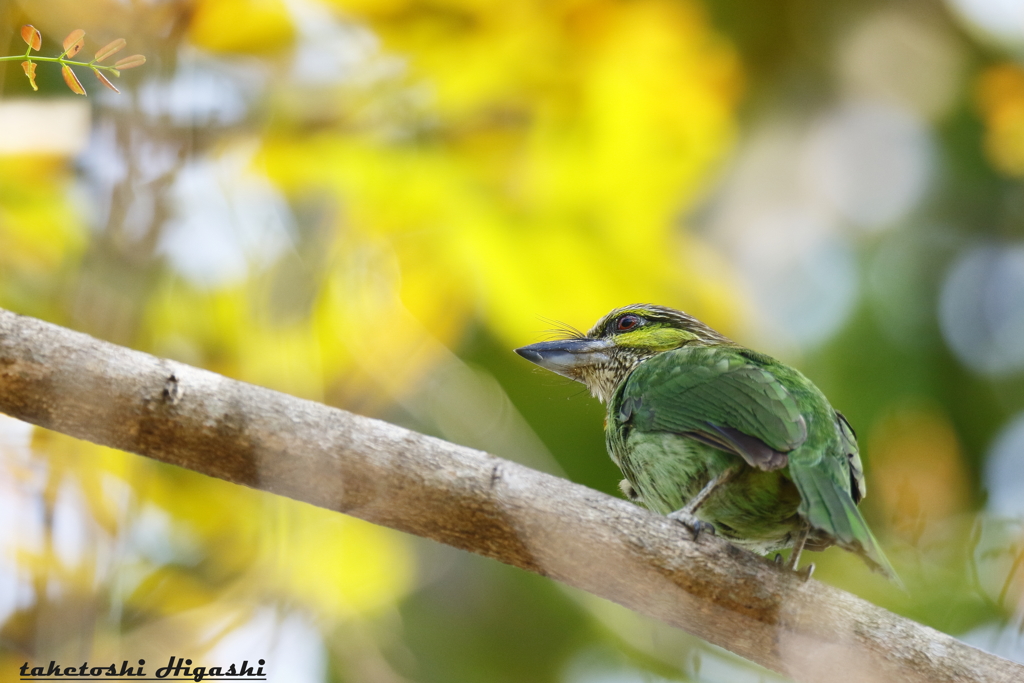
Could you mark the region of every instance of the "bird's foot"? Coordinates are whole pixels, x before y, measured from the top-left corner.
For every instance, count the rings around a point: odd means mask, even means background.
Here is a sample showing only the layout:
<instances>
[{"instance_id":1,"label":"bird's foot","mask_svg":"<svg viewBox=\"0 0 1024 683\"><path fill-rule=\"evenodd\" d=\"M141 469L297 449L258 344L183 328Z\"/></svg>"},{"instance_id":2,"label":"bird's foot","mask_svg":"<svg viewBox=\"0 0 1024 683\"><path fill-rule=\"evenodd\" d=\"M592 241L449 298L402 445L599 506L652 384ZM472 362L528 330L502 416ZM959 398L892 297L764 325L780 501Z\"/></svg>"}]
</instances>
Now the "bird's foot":
<instances>
[{"instance_id":1,"label":"bird's foot","mask_svg":"<svg viewBox=\"0 0 1024 683\"><path fill-rule=\"evenodd\" d=\"M701 534L705 532L715 536L715 529L713 525L698 518L684 508L668 514L668 518L681 524L686 527L691 531L694 541L698 540Z\"/></svg>"},{"instance_id":2,"label":"bird's foot","mask_svg":"<svg viewBox=\"0 0 1024 683\"><path fill-rule=\"evenodd\" d=\"M792 559L785 564L786 569L792 571L804 580L804 582L808 581L811 577L815 569L815 563L808 563L803 569L798 569ZM777 566L782 567L784 564L784 558L780 553L776 553L773 559L773 563Z\"/></svg>"},{"instance_id":3,"label":"bird's foot","mask_svg":"<svg viewBox=\"0 0 1024 683\"><path fill-rule=\"evenodd\" d=\"M804 582L807 582L811 577L815 569L815 563L810 563L800 570L796 570L796 574L803 579Z\"/></svg>"}]
</instances>

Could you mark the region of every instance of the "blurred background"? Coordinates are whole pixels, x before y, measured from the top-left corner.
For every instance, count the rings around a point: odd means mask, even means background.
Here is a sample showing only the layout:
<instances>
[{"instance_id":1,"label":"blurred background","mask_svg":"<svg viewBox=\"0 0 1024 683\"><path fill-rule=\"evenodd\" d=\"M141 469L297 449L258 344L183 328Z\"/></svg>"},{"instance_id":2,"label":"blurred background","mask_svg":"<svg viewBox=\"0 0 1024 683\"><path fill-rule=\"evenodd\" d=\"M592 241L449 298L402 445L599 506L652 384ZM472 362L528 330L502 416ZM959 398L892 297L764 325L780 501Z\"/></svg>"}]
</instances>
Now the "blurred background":
<instances>
[{"instance_id":1,"label":"blurred background","mask_svg":"<svg viewBox=\"0 0 1024 683\"><path fill-rule=\"evenodd\" d=\"M480 448L615 495L620 476L604 451L601 406L580 387L533 368L510 349L546 338L559 321L585 329L614 306L647 301L684 309L739 341L797 365L857 427L869 479L864 512L909 588L903 593L840 549L816 555L817 578L1003 656L1024 661L1024 6L999 0L781 0L521 0L8 0L0 3L0 55L24 53L18 27L30 22L43 32L43 55L56 55L71 29L87 31L84 59L118 36L149 62L115 80L117 95L81 71L88 98L70 94L54 64L38 64L36 94L14 60L0 72L0 306L155 354ZM0 418L0 679L27 662L164 662L173 654L211 663L265 658L272 680L399 682L777 681L782 679L696 639L535 575L366 523Z\"/></svg>"}]
</instances>

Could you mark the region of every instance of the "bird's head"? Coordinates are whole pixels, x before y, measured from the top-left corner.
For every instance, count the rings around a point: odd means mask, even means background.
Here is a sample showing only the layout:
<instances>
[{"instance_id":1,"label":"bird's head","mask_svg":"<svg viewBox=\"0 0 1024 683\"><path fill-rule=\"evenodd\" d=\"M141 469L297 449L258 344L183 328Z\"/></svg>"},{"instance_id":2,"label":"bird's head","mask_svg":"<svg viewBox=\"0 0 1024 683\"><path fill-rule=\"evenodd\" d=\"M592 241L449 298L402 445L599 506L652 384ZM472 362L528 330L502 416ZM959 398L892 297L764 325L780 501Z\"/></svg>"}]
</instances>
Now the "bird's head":
<instances>
[{"instance_id":1,"label":"bird's head","mask_svg":"<svg viewBox=\"0 0 1024 683\"><path fill-rule=\"evenodd\" d=\"M519 355L544 368L586 385L592 394L603 402L608 400L619 385L638 364L657 354L687 345L699 345L703 346L730 343L728 339L688 314L670 308L646 304L636 304L616 309L601 318L586 335L571 332L567 338L533 344L515 350Z\"/></svg>"}]
</instances>

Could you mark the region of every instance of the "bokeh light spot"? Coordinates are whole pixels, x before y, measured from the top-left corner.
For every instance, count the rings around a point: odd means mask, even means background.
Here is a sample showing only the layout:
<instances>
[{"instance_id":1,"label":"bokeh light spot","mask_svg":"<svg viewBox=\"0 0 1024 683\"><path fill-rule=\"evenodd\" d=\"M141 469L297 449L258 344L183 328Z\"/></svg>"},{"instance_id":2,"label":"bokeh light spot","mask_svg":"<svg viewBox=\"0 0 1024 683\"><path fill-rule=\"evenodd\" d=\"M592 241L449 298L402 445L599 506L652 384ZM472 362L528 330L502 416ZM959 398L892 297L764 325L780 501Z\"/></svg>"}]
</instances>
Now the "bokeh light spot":
<instances>
[{"instance_id":1,"label":"bokeh light spot","mask_svg":"<svg viewBox=\"0 0 1024 683\"><path fill-rule=\"evenodd\" d=\"M939 308L939 318L943 336L960 361L977 372L996 375L1024 368L1024 255L1024 244L1009 247L981 246L965 252L952 265L942 286Z\"/></svg>"},{"instance_id":2,"label":"bokeh light spot","mask_svg":"<svg viewBox=\"0 0 1024 683\"><path fill-rule=\"evenodd\" d=\"M932 162L932 144L926 124L906 109L869 101L859 101L847 104L827 115L816 127L806 150L804 174L808 181L846 220L863 229L887 228L917 204L928 184Z\"/></svg>"},{"instance_id":3,"label":"bokeh light spot","mask_svg":"<svg viewBox=\"0 0 1024 683\"><path fill-rule=\"evenodd\" d=\"M995 437L986 460L984 480L988 494L988 509L993 515L1024 518L1024 439L1024 412L1020 412Z\"/></svg>"}]
</instances>

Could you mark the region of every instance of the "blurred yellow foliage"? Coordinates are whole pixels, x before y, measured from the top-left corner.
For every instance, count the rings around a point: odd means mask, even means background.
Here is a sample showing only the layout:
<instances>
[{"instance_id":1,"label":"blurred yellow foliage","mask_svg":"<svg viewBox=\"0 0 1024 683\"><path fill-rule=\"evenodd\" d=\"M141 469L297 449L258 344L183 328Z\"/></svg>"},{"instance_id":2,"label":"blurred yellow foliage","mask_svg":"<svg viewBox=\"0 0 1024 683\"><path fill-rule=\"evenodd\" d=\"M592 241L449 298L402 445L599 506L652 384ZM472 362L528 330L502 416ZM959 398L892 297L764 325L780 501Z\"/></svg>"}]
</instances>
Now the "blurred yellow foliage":
<instances>
[{"instance_id":1,"label":"blurred yellow foliage","mask_svg":"<svg viewBox=\"0 0 1024 683\"><path fill-rule=\"evenodd\" d=\"M201 291L177 281L166 281L150 299L145 322L149 347L157 354L205 367L216 372L313 400L324 400L324 380L323 355L316 335L311 334L307 323L283 324L267 316L259 296L239 286L212 291Z\"/></svg>"},{"instance_id":2,"label":"blurred yellow foliage","mask_svg":"<svg viewBox=\"0 0 1024 683\"><path fill-rule=\"evenodd\" d=\"M614 306L645 300L684 308L721 328L729 329L735 307L730 273L708 244L681 228L680 217L692 206L733 141L741 74L735 51L715 35L697 3L644 0L640 2L419 3L347 4L339 7L349 21L367 22L389 52L410 64L399 85L377 81L359 87L346 82L334 91L287 85L274 130L265 136L256 164L297 206L309 201L332 207L308 308L285 323L267 314L266 288L274 273L239 286L207 293L168 283L150 300L147 330L155 351L288 392L366 411L404 397L459 342L470 323L477 320L512 346L534 339L548 326L541 317L558 318L584 328ZM335 126L302 127L304 111L321 117L324 98L336 104ZM227 13L211 13L210 35L230 30ZM384 322L379 334L365 334L367 321Z\"/></svg>"},{"instance_id":3,"label":"blurred yellow foliage","mask_svg":"<svg viewBox=\"0 0 1024 683\"><path fill-rule=\"evenodd\" d=\"M1016 64L1005 63L989 67L979 77L976 90L976 98L979 110L986 125L985 152L994 166L1004 173L1017 176L1024 175L1024 68Z\"/></svg>"},{"instance_id":4,"label":"blurred yellow foliage","mask_svg":"<svg viewBox=\"0 0 1024 683\"><path fill-rule=\"evenodd\" d=\"M280 49L289 45L294 38L295 32L285 0L200 0L196 4L195 11L189 26L189 38L195 45L214 52L261 53Z\"/></svg>"},{"instance_id":5,"label":"blurred yellow foliage","mask_svg":"<svg viewBox=\"0 0 1024 683\"><path fill-rule=\"evenodd\" d=\"M541 333L540 316L557 317L584 327L614 306L646 300L678 306L724 328L730 325L733 300L728 274L701 239L680 229L679 219L700 193L734 138L733 112L741 81L736 55L713 31L695 3L645 0L641 2L485 3L339 3L350 17L367 21L388 47L408 59L410 87L421 84L431 95L419 113L421 130L395 136L382 134L384 124L354 129L342 127L313 134L283 130L266 140L259 164L292 198L327 195L338 204L335 283L339 287L336 328L354 331L363 319L395 320L396 305L406 308L418 330L375 336L374 351L384 364L376 370L394 373L394 362L424 347L424 332L446 345L454 344L470 318L477 316L512 346ZM352 281L352 254L367 254L389 265L376 273L376 291L364 307L367 281ZM394 379L408 386L413 374Z\"/></svg>"},{"instance_id":6,"label":"blurred yellow foliage","mask_svg":"<svg viewBox=\"0 0 1024 683\"><path fill-rule=\"evenodd\" d=\"M67 192L71 177L65 158L26 155L4 157L0 163L0 273L9 269L37 275L54 271L67 259L79 253L86 241L82 219L69 200ZM0 284L0 292L9 281L5 278Z\"/></svg>"},{"instance_id":7,"label":"blurred yellow foliage","mask_svg":"<svg viewBox=\"0 0 1024 683\"><path fill-rule=\"evenodd\" d=\"M327 620L368 613L393 604L411 588L415 573L415 558L407 542L399 534L351 517L334 514L311 506L288 504L279 507L278 533L282 543L265 543L258 569L263 586L278 587L282 596L299 602L306 609Z\"/></svg>"},{"instance_id":8,"label":"blurred yellow foliage","mask_svg":"<svg viewBox=\"0 0 1024 683\"><path fill-rule=\"evenodd\" d=\"M274 260L250 267L249 279L208 287L188 283L160 265L162 239L174 228L164 210L179 210L173 174L152 181L149 156L132 160L133 147L116 148L134 167L123 223L106 227L109 242L97 238L81 281L110 275L101 302L121 311L123 296L141 309L134 346L296 395L373 413L407 399L435 367L449 362L467 331L477 324L511 347L542 335L545 315L585 327L613 307L643 300L681 307L722 329L729 329L735 307L730 275L709 245L682 224L734 142L741 71L734 49L713 31L697 0L516 2L331 2L340 21L352 22L379 38L379 57L406 68L324 84L268 68L267 99L274 127L261 138L255 166L284 192L298 216L311 205L318 218L295 228ZM91 631L107 598L143 629L187 635L188 615L239 620L267 600L313 614L323 623L361 616L396 602L416 580L412 552L402 536L364 523L41 431L34 445L45 457L44 502L53 509L62 491L77 491L87 540L126 544L112 570L97 553L84 553L72 567L46 548L28 551L35 578L76 581L74 591L98 606L82 612L82 631ZM67 201L69 169L64 160L10 159L0 166L0 266L53 272L85 246L87 236ZM214 53L270 52L307 36L286 0L199 0L187 17L190 42ZM226 139L201 154L231 154L237 140ZM124 138L155 134L141 126Z\"/></svg>"},{"instance_id":9,"label":"blurred yellow foliage","mask_svg":"<svg viewBox=\"0 0 1024 683\"><path fill-rule=\"evenodd\" d=\"M365 614L394 603L411 588L415 573L413 555L399 533L287 499L268 497L241 487L226 488L222 482L43 430L35 430L32 448L46 454L47 469L44 502L50 517L60 505L86 508L62 511L79 517L82 537L71 542L85 550L71 567L41 539L27 538L19 560L39 577L50 576L72 594L91 595L98 580L131 591L115 597L129 613L147 615L146 621L202 607L228 614L274 599L283 605L298 605L327 623ZM131 578L112 576L97 544L108 538L119 538L130 547L122 565Z\"/></svg>"}]
</instances>

